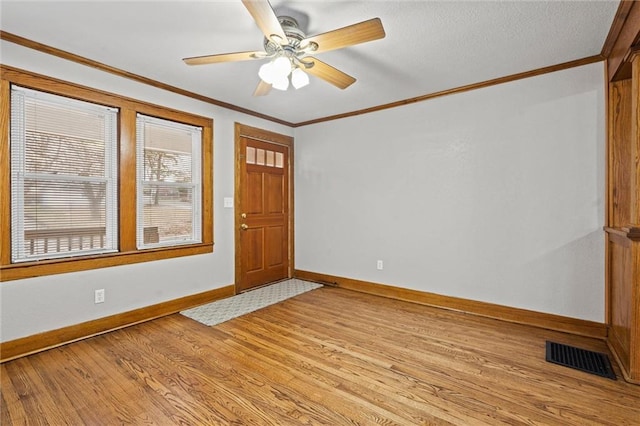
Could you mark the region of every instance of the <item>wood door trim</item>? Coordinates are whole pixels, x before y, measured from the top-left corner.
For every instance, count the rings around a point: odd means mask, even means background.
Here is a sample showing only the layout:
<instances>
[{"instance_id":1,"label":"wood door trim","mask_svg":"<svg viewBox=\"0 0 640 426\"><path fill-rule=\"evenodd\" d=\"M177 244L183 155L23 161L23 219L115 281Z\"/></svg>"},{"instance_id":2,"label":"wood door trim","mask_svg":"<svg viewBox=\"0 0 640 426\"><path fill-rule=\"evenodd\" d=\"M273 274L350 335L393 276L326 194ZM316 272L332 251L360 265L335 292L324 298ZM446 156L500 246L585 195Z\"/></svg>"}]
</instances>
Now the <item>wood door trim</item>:
<instances>
[{"instance_id":1,"label":"wood door trim","mask_svg":"<svg viewBox=\"0 0 640 426\"><path fill-rule=\"evenodd\" d=\"M241 159L243 154L241 151L241 138L243 137L273 144L285 146L288 148L288 165L287 163L289 182L289 193L288 201L289 205L288 220L288 258L289 262L288 275L289 278L293 277L295 263L294 262L294 210L295 206L294 201L294 178L293 174L294 166L294 139L293 137L235 122L234 151L234 228L235 262L235 285L237 294L237 285L241 279L241 261L240 228L241 223L239 215L239 208L242 195L240 181Z\"/></svg>"}]
</instances>

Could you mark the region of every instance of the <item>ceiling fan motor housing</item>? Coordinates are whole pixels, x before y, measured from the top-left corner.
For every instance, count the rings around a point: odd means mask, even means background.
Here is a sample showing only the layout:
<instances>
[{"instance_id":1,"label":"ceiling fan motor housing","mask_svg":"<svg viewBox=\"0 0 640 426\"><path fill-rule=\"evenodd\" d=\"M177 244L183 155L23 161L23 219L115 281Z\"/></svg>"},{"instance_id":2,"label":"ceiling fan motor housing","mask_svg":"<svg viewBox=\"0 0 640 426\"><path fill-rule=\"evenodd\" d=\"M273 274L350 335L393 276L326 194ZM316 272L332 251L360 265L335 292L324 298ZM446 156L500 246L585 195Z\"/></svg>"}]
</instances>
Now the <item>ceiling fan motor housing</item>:
<instances>
[{"instance_id":1,"label":"ceiling fan motor housing","mask_svg":"<svg viewBox=\"0 0 640 426\"><path fill-rule=\"evenodd\" d=\"M270 39L265 37L264 42L264 49L268 56L275 56L280 52L288 57L295 57L306 51L310 46L313 51L313 45L301 46L301 41L305 39L306 37L305 33L299 28L299 25L296 19L289 16L278 16L278 20L288 40L288 45L279 44L277 39Z\"/></svg>"}]
</instances>

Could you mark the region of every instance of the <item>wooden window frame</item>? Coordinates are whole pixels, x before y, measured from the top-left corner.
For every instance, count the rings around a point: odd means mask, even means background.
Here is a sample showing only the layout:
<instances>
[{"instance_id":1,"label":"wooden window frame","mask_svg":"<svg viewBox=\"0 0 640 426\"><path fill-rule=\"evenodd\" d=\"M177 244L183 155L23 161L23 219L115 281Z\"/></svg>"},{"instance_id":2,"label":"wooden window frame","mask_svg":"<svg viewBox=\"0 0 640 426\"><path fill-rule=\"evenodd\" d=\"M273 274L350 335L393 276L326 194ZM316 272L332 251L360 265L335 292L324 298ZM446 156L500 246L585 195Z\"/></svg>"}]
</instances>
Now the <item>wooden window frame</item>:
<instances>
[{"instance_id":1,"label":"wooden window frame","mask_svg":"<svg viewBox=\"0 0 640 426\"><path fill-rule=\"evenodd\" d=\"M213 252L213 119L152 104L2 65L0 84L0 281L5 281L116 266ZM16 263L11 264L10 159L9 151L10 93L12 84L58 95L118 108L118 180L119 252L113 253ZM202 127L202 243L140 250L136 247L136 119L137 113Z\"/></svg>"}]
</instances>

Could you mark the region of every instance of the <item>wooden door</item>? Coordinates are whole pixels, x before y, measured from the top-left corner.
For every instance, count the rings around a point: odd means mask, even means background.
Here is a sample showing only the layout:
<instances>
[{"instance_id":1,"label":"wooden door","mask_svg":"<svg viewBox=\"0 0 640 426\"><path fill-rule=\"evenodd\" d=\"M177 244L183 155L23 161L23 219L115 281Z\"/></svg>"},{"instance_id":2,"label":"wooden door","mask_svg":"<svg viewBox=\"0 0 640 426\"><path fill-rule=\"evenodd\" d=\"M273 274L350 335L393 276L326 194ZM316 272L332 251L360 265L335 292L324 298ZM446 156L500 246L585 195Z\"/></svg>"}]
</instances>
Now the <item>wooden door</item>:
<instances>
[{"instance_id":1,"label":"wooden door","mask_svg":"<svg viewBox=\"0 0 640 426\"><path fill-rule=\"evenodd\" d=\"M259 135L252 137L251 127L241 126L235 130L246 130L237 134L236 203L236 289L237 293L290 277L291 254L290 203L290 184L289 180L290 146L262 139L258 139Z\"/></svg>"}]
</instances>

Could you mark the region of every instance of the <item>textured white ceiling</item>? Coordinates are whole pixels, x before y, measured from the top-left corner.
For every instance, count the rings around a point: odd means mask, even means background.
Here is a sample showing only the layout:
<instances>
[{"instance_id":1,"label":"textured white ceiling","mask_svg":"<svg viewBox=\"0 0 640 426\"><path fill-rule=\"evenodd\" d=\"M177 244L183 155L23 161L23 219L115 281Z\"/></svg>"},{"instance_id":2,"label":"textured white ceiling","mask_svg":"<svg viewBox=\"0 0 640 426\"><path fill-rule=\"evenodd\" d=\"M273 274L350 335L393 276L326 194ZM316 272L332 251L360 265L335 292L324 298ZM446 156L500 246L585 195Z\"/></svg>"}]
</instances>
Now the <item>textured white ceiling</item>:
<instances>
[{"instance_id":1,"label":"textured white ceiling","mask_svg":"<svg viewBox=\"0 0 640 426\"><path fill-rule=\"evenodd\" d=\"M295 123L371 107L599 54L618 7L618 1L354 1L272 0L274 9L290 9L309 16L308 35L321 33L375 17L381 17L387 35L384 39L317 55L320 59L357 78L357 82L344 91L311 76L311 85L299 90L273 91L266 97L252 97L261 61L188 66L181 61L183 57L262 49L262 35L240 0L197 1L21 1L3 0L0 4L0 28L4 31L192 92Z\"/></svg>"}]
</instances>

